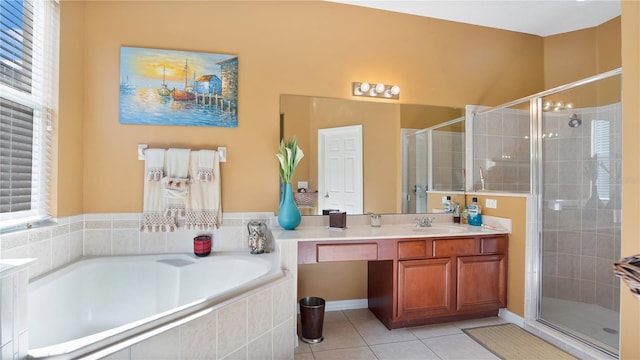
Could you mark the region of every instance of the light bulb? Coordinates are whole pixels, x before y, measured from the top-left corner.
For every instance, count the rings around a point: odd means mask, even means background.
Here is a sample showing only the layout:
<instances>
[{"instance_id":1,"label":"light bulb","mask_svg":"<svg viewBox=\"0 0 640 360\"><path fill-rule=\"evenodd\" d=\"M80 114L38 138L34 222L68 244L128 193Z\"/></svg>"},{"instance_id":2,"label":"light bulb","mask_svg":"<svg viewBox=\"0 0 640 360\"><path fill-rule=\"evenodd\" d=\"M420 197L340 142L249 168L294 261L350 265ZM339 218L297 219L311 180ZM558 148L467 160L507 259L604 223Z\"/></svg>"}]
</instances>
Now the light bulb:
<instances>
[{"instance_id":1,"label":"light bulb","mask_svg":"<svg viewBox=\"0 0 640 360\"><path fill-rule=\"evenodd\" d=\"M370 88L370 84L366 82L362 82L359 87L360 91L364 93L366 93Z\"/></svg>"},{"instance_id":2,"label":"light bulb","mask_svg":"<svg viewBox=\"0 0 640 360\"><path fill-rule=\"evenodd\" d=\"M386 88L386 86L384 84L380 83L378 83L375 88L375 91L380 94L384 92Z\"/></svg>"},{"instance_id":3,"label":"light bulb","mask_svg":"<svg viewBox=\"0 0 640 360\"><path fill-rule=\"evenodd\" d=\"M398 95L400 92L400 87L396 85L395 85L391 87L390 92L393 95Z\"/></svg>"}]
</instances>

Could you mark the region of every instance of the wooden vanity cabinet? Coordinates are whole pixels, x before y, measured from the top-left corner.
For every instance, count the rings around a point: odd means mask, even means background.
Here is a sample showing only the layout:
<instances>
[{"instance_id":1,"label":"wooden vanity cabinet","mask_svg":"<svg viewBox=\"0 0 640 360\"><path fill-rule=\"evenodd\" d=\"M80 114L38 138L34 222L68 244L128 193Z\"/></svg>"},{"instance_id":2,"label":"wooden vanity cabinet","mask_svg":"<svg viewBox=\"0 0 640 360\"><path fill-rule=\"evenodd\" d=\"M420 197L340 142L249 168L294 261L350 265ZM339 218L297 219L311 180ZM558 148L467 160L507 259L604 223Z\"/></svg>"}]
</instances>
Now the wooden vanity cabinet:
<instances>
[{"instance_id":1,"label":"wooden vanity cabinet","mask_svg":"<svg viewBox=\"0 0 640 360\"><path fill-rule=\"evenodd\" d=\"M481 310L491 310L506 307L506 254L494 255L464 256L457 259L457 291L456 312L473 312Z\"/></svg>"},{"instance_id":2,"label":"wooden vanity cabinet","mask_svg":"<svg viewBox=\"0 0 640 360\"><path fill-rule=\"evenodd\" d=\"M438 258L434 259L410 260L398 261L398 318L408 318L450 314L454 306L454 299L452 295L455 289L451 288L455 285L453 267L451 258Z\"/></svg>"},{"instance_id":3,"label":"wooden vanity cabinet","mask_svg":"<svg viewBox=\"0 0 640 360\"><path fill-rule=\"evenodd\" d=\"M442 238L400 239L396 240L397 255L393 261L369 261L368 288L370 309L389 329L449 321L497 315L499 308L506 307L507 267L507 255L508 235L504 234L486 236L465 236Z\"/></svg>"}]
</instances>

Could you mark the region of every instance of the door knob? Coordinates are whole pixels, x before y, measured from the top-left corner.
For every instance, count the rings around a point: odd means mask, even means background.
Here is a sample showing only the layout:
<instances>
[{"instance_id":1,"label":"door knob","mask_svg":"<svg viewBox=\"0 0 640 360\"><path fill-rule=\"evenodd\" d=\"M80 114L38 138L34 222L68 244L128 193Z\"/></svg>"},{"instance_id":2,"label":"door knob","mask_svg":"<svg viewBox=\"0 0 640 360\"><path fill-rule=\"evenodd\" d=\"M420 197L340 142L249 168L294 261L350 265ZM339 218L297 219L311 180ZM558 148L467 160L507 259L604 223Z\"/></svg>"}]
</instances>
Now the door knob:
<instances>
[{"instance_id":1,"label":"door knob","mask_svg":"<svg viewBox=\"0 0 640 360\"><path fill-rule=\"evenodd\" d=\"M327 192L324 196L325 198L329 198L329 194Z\"/></svg>"}]
</instances>

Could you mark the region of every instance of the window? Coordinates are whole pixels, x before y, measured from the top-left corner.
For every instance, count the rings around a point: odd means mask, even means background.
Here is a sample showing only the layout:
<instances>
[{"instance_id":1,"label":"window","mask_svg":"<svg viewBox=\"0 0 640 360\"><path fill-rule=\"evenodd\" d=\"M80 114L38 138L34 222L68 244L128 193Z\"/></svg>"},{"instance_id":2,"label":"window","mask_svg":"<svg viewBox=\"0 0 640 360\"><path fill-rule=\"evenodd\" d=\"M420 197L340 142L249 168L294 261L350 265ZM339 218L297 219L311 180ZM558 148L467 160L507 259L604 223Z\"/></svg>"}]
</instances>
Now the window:
<instances>
[{"instance_id":1,"label":"window","mask_svg":"<svg viewBox=\"0 0 640 360\"><path fill-rule=\"evenodd\" d=\"M0 230L41 220L48 217L48 198L51 131L57 109L57 99L59 36L59 5L57 1L49 0L14 0L0 2Z\"/></svg>"},{"instance_id":2,"label":"window","mask_svg":"<svg viewBox=\"0 0 640 360\"><path fill-rule=\"evenodd\" d=\"M595 182L599 198L601 200L606 203L610 198L610 123L606 120L593 120L591 124L592 125L591 134L591 157L596 160L596 178Z\"/></svg>"}]
</instances>

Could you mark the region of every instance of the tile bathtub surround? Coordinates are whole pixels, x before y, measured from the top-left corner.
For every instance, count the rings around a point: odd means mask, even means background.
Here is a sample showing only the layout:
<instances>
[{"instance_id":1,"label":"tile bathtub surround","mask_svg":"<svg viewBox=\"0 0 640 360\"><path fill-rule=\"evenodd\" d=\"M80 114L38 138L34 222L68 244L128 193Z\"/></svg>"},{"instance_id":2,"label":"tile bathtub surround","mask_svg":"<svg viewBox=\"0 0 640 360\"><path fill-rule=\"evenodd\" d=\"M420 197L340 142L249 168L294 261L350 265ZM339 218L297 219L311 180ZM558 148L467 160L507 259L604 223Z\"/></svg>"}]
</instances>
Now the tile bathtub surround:
<instances>
[{"instance_id":1,"label":"tile bathtub surround","mask_svg":"<svg viewBox=\"0 0 640 360\"><path fill-rule=\"evenodd\" d=\"M28 278L27 267L31 260L0 260L0 292L0 357L3 359L21 359L25 358L29 347L26 343L28 329L27 312Z\"/></svg>"},{"instance_id":2,"label":"tile bathtub surround","mask_svg":"<svg viewBox=\"0 0 640 360\"><path fill-rule=\"evenodd\" d=\"M126 255L131 254L193 251L193 237L204 232L179 230L172 233L143 233L139 232L140 214L87 214L66 218L56 219L55 225L2 235L0 259L23 258L33 257L37 259L32 266L22 272L25 286L30 279L69 263L83 256L100 255ZM288 302L283 300L291 297L294 289L293 279L290 275L261 293L260 298L269 300L262 304L261 311L252 307L257 301L240 300L245 304L236 307L241 313L248 312L247 319L246 342L231 349L225 349L226 341L218 339L214 352L233 351L242 357L260 357L268 348L274 359L288 358L293 354L294 324L293 320L294 314L289 310ZM213 231L213 251L248 251L246 243L246 225L249 221L262 220L268 223L274 218L273 213L224 213L222 227ZM168 346L167 351L162 353L172 358L177 353L184 359L198 358L205 351L208 355L204 358L210 358L213 345L207 341L192 340L194 324L190 323L163 334L159 339L152 338L147 341ZM5 335L2 336L2 358L13 358L14 345L25 342L26 335L26 331L18 333L15 338L5 341ZM144 354L145 342L114 354L110 358L132 359ZM5 290L4 284L0 291L3 300L2 309L14 309L3 302L9 300L13 304L26 304L26 291L23 299L16 299L16 291ZM230 317L231 321L217 321L218 330L216 338L236 325L236 317ZM13 320L2 314L2 333L9 334L4 328L12 325ZM184 346L194 341L199 342L197 346ZM175 349L171 344L180 344L180 349ZM259 327L253 327L254 324L263 324ZM181 336L178 341L174 336ZM270 307L266 312L264 307Z\"/></svg>"},{"instance_id":3,"label":"tile bathtub surround","mask_svg":"<svg viewBox=\"0 0 640 360\"><path fill-rule=\"evenodd\" d=\"M213 238L212 251L242 251L247 249L247 222L254 220L261 220L269 224L275 214L268 212L249 212L245 213L223 213L223 225L212 231L189 231L181 229L170 233L144 233L139 230L141 213L87 214L55 219L55 225L46 226L2 235L0 242L0 259L19 258L35 258L38 260L28 269L30 279L72 262L83 256L102 256L143 254L176 252L189 253L193 252L193 237L202 234L211 234Z\"/></svg>"},{"instance_id":4,"label":"tile bathtub surround","mask_svg":"<svg viewBox=\"0 0 640 360\"><path fill-rule=\"evenodd\" d=\"M145 340L130 347L119 351L104 358L109 360L160 359L261 359L291 359L294 352L294 338L291 331L294 324L292 314L281 311L282 303L279 299L286 297L286 293L292 289L293 278L290 274L285 277L214 308L211 312L189 322Z\"/></svg>"},{"instance_id":5,"label":"tile bathtub surround","mask_svg":"<svg viewBox=\"0 0 640 360\"><path fill-rule=\"evenodd\" d=\"M3 234L0 241L0 259L33 258L38 259L28 269L29 279L33 278L78 259L83 255L83 236L84 222L83 215L56 219L55 224L32 229Z\"/></svg>"}]
</instances>

